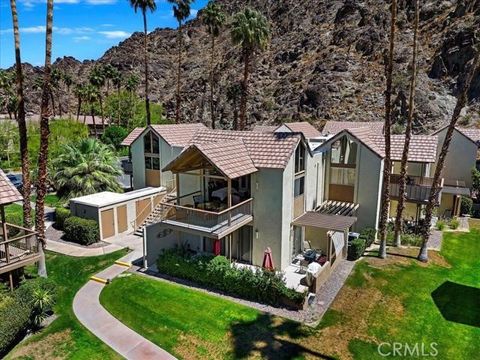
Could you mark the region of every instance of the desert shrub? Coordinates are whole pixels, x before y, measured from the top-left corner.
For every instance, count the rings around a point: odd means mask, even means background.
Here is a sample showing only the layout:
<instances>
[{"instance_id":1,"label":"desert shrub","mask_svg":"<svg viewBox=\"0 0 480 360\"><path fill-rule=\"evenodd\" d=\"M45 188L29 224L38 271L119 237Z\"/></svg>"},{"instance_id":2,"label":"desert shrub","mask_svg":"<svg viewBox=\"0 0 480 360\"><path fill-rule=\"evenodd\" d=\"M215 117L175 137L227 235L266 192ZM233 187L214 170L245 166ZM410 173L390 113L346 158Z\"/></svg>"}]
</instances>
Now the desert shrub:
<instances>
[{"instance_id":1,"label":"desert shrub","mask_svg":"<svg viewBox=\"0 0 480 360\"><path fill-rule=\"evenodd\" d=\"M366 245L366 249L367 248L372 245L375 240L377 230L373 228L364 228L360 233L360 238L364 239Z\"/></svg>"},{"instance_id":2,"label":"desert shrub","mask_svg":"<svg viewBox=\"0 0 480 360\"><path fill-rule=\"evenodd\" d=\"M458 229L458 228L460 224L459 220L455 218L453 219L451 219L448 225L449 225L450 228L454 230Z\"/></svg>"},{"instance_id":3,"label":"desert shrub","mask_svg":"<svg viewBox=\"0 0 480 360\"><path fill-rule=\"evenodd\" d=\"M89 245L98 242L100 238L99 227L96 221L80 218L75 216L71 216L65 220L64 227L65 234L64 235L64 239L67 241L78 243L82 245Z\"/></svg>"},{"instance_id":4,"label":"desert shrub","mask_svg":"<svg viewBox=\"0 0 480 360\"><path fill-rule=\"evenodd\" d=\"M287 288L283 281L283 275L280 273L264 270L260 268L254 270L247 268L239 269L231 266L230 262L224 256L196 255L193 256L179 250L174 249L164 251L157 260L157 265L159 272L172 276L192 281L198 284L210 287L235 296L254 301L275 306L290 305L297 307L301 307L306 297L306 293L300 293L292 289Z\"/></svg>"},{"instance_id":5,"label":"desert shrub","mask_svg":"<svg viewBox=\"0 0 480 360\"><path fill-rule=\"evenodd\" d=\"M440 231L443 231L446 227L446 222L442 220L438 220L436 224L436 229Z\"/></svg>"},{"instance_id":6,"label":"desert shrub","mask_svg":"<svg viewBox=\"0 0 480 360\"><path fill-rule=\"evenodd\" d=\"M462 196L461 201L461 214L470 215L472 215L473 204L473 200L470 198L466 196Z\"/></svg>"},{"instance_id":7,"label":"desert shrub","mask_svg":"<svg viewBox=\"0 0 480 360\"><path fill-rule=\"evenodd\" d=\"M405 233L401 235L401 241L402 245L415 246L419 247L422 243L422 238L420 235L408 233Z\"/></svg>"},{"instance_id":8,"label":"desert shrub","mask_svg":"<svg viewBox=\"0 0 480 360\"><path fill-rule=\"evenodd\" d=\"M359 238L351 241L348 248L348 259L351 260L356 260L360 258L365 250L366 246L366 242L363 238Z\"/></svg>"},{"instance_id":9,"label":"desert shrub","mask_svg":"<svg viewBox=\"0 0 480 360\"><path fill-rule=\"evenodd\" d=\"M55 221L56 227L60 230L64 230L65 220L70 217L71 217L71 213L70 210L63 207L57 207L55 213Z\"/></svg>"}]
</instances>

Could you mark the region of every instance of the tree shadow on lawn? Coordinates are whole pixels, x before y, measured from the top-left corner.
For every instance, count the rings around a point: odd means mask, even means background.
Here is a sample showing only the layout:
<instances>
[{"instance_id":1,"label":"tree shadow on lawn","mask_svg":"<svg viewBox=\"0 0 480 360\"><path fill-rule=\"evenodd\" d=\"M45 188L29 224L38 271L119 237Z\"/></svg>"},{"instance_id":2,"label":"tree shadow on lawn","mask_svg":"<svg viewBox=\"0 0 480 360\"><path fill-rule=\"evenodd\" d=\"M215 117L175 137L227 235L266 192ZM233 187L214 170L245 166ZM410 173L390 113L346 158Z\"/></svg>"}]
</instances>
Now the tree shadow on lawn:
<instances>
[{"instance_id":1,"label":"tree shadow on lawn","mask_svg":"<svg viewBox=\"0 0 480 360\"><path fill-rule=\"evenodd\" d=\"M231 333L233 338L234 352L235 358L245 358L258 353L262 359L272 360L275 359L290 359L299 357L303 355L310 355L320 359L333 360L334 358L320 353L292 341L294 339L298 339L310 336L313 330L307 329L299 323L274 317L268 314L260 314L256 320L248 322L237 322L231 325Z\"/></svg>"},{"instance_id":2,"label":"tree shadow on lawn","mask_svg":"<svg viewBox=\"0 0 480 360\"><path fill-rule=\"evenodd\" d=\"M473 287L456 283L450 281L446 281L431 293L433 299L437 307L442 315L446 320L480 328L480 289Z\"/></svg>"}]
</instances>

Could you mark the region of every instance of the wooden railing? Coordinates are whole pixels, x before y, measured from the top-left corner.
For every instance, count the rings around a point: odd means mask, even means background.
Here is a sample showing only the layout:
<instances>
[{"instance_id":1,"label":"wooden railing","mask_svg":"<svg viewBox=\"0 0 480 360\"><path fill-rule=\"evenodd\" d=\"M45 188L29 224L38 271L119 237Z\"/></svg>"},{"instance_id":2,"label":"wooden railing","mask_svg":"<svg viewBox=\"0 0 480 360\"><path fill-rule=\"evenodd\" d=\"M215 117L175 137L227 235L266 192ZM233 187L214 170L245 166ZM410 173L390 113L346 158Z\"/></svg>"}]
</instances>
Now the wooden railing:
<instances>
[{"instance_id":1,"label":"wooden railing","mask_svg":"<svg viewBox=\"0 0 480 360\"><path fill-rule=\"evenodd\" d=\"M427 202L429 199L431 189L433 185L433 178L423 177L418 177L410 176L407 178L407 182L405 190L407 200L414 201L423 202ZM400 198L400 176L392 173L390 184L390 193L393 198ZM440 188L443 188L444 184L443 178L441 181Z\"/></svg>"},{"instance_id":2,"label":"wooden railing","mask_svg":"<svg viewBox=\"0 0 480 360\"><path fill-rule=\"evenodd\" d=\"M37 256L39 252L39 248L37 236L37 233L29 229L18 226L12 224L6 223L7 231L7 235L9 234L16 233L13 235L7 236L6 242L4 235L0 236L0 272L3 268L10 267L16 263L24 262L33 257Z\"/></svg>"},{"instance_id":3,"label":"wooden railing","mask_svg":"<svg viewBox=\"0 0 480 360\"><path fill-rule=\"evenodd\" d=\"M413 176L407 175L407 185L411 185L424 186L431 187L433 184L433 178L427 177ZM399 184L400 182L401 176L398 174L391 174L390 181L393 184Z\"/></svg>"},{"instance_id":4,"label":"wooden railing","mask_svg":"<svg viewBox=\"0 0 480 360\"><path fill-rule=\"evenodd\" d=\"M181 206L166 202L160 204L165 208L161 210L166 214L165 219L177 221L189 225L210 228L217 226L229 226L238 218L245 215L253 215L253 199L250 198L234 206L218 212L205 210L183 206Z\"/></svg>"}]
</instances>

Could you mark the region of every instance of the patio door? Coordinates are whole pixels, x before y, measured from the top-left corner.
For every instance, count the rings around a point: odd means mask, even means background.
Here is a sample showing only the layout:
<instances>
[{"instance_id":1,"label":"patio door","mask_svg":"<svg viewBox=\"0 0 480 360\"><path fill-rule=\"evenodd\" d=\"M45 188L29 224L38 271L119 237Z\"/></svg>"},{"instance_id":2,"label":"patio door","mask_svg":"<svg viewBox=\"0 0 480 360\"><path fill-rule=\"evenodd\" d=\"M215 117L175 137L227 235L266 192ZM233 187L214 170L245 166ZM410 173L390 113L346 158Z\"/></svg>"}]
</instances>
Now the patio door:
<instances>
[{"instance_id":1,"label":"patio door","mask_svg":"<svg viewBox=\"0 0 480 360\"><path fill-rule=\"evenodd\" d=\"M238 241L237 256L239 261L251 263L252 255L252 242L253 228L250 226L244 226L238 230L238 237L239 235Z\"/></svg>"},{"instance_id":2,"label":"patio door","mask_svg":"<svg viewBox=\"0 0 480 360\"><path fill-rule=\"evenodd\" d=\"M302 246L303 232L302 227L298 226L293 226L293 230L292 231L293 233L290 239L291 255L291 259L293 260L296 256L300 254L302 250Z\"/></svg>"}]
</instances>

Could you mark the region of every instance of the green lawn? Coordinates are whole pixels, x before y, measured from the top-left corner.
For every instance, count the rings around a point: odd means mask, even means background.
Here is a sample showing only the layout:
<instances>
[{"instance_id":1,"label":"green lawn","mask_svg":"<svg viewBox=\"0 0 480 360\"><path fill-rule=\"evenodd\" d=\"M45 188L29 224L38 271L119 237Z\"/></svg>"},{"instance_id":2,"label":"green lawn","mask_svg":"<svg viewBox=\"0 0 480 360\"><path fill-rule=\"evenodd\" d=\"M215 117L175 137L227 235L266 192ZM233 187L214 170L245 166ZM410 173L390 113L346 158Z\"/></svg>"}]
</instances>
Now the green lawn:
<instances>
[{"instance_id":1,"label":"green lawn","mask_svg":"<svg viewBox=\"0 0 480 360\"><path fill-rule=\"evenodd\" d=\"M45 205L48 207L54 208L58 206L62 205L62 203L59 198L56 194L47 194L45 198ZM31 197L31 201L34 202L36 201L36 195L32 195Z\"/></svg>"},{"instance_id":2,"label":"green lawn","mask_svg":"<svg viewBox=\"0 0 480 360\"><path fill-rule=\"evenodd\" d=\"M381 359L377 351L377 345L388 340L414 345L423 342L428 350L432 342L437 343L438 359L476 358L480 350L480 312L478 300L480 296L480 231L474 230L470 233L446 233L441 254L431 251L428 265L422 264L414 259L418 249L390 249L393 254L385 261L369 256L357 264L354 271L317 328L312 329L284 319L273 317L223 299L175 285L134 275L117 279L102 292L101 303L116 317L135 330L180 358L316 358L324 356L332 358Z\"/></svg>"},{"instance_id":3,"label":"green lawn","mask_svg":"<svg viewBox=\"0 0 480 360\"><path fill-rule=\"evenodd\" d=\"M7 357L7 359L39 359L116 359L120 357L84 328L78 321L73 313L72 304L75 293L87 282L89 277L103 269L125 254L123 250L118 252L98 257L76 258L47 252L47 269L49 277L58 285L58 300L55 306L55 313L59 316L52 324L16 347ZM31 267L28 271L35 271Z\"/></svg>"}]
</instances>

